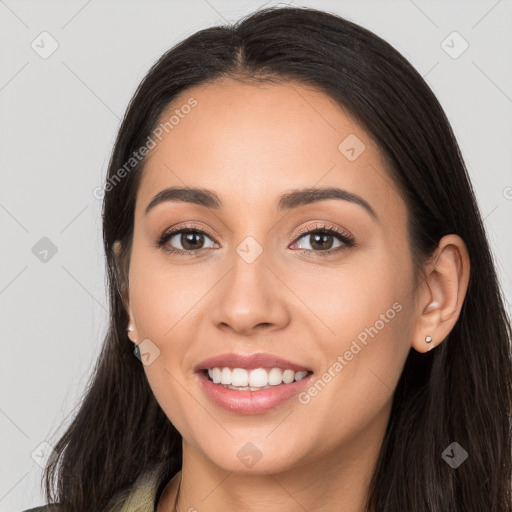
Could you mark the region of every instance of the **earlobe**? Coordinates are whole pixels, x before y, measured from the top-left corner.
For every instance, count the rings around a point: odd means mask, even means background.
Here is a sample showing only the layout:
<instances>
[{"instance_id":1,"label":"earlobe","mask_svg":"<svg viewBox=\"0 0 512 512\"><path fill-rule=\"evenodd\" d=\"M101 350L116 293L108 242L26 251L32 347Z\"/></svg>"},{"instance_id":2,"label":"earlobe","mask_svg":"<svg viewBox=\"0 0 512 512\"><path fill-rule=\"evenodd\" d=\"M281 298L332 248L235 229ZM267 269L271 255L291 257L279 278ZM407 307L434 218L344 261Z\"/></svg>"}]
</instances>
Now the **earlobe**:
<instances>
[{"instance_id":1,"label":"earlobe","mask_svg":"<svg viewBox=\"0 0 512 512\"><path fill-rule=\"evenodd\" d=\"M137 340L134 333L134 328L132 324L130 324L126 329L128 337L132 342L133 343L137 344Z\"/></svg>"},{"instance_id":2,"label":"earlobe","mask_svg":"<svg viewBox=\"0 0 512 512\"><path fill-rule=\"evenodd\" d=\"M437 251L425 269L426 278L420 287L418 294L418 302L417 317L413 334L412 345L415 350L423 353L442 343L451 331L459 317L469 283L470 265L469 255L465 243L459 236L451 234L440 239Z\"/></svg>"},{"instance_id":3,"label":"earlobe","mask_svg":"<svg viewBox=\"0 0 512 512\"><path fill-rule=\"evenodd\" d=\"M126 329L128 338L134 343L137 343L138 339L138 333L136 327L136 323L135 323L133 314L131 308L131 307L128 303L127 308L127 312L129 320L129 322Z\"/></svg>"},{"instance_id":4,"label":"earlobe","mask_svg":"<svg viewBox=\"0 0 512 512\"><path fill-rule=\"evenodd\" d=\"M129 320L128 322L129 322L126 329L128 338L134 343L137 344L138 340L138 332L136 327L136 323L130 306L128 305L127 311Z\"/></svg>"},{"instance_id":5,"label":"earlobe","mask_svg":"<svg viewBox=\"0 0 512 512\"><path fill-rule=\"evenodd\" d=\"M132 320L133 316L130 305L128 288L124 285L123 280L123 276L121 271L120 256L121 248L121 244L119 240L116 240L113 245L112 248L115 259L116 269L116 274L118 281L119 290L122 295L123 303L129 317L129 324L126 329L127 334L128 338L133 342L131 343L137 343L137 333Z\"/></svg>"}]
</instances>

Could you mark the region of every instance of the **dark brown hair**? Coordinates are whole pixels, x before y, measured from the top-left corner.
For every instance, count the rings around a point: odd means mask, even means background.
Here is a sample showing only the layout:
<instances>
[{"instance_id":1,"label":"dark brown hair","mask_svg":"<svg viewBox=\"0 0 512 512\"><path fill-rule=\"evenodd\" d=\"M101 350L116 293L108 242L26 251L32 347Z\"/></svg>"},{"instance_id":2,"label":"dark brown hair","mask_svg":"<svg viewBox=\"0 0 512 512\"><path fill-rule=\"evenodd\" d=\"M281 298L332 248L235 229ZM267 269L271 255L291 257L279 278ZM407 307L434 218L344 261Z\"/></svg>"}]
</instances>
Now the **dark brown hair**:
<instances>
[{"instance_id":1,"label":"dark brown hair","mask_svg":"<svg viewBox=\"0 0 512 512\"><path fill-rule=\"evenodd\" d=\"M190 87L229 77L249 83L264 81L300 83L324 92L353 116L375 140L387 162L390 176L407 204L409 241L418 278L441 237L452 232L465 240L471 260L471 274L467 294L457 323L441 345L423 355L411 349L393 397L392 410L368 497L368 510L391 512L404 511L511 512L511 401L512 379L511 331L483 224L461 153L443 109L419 73L393 47L373 33L337 15L309 8L264 8L231 25L209 28L195 33L164 54L148 72L131 101L121 125L109 165L107 181L112 180L134 153L145 144L164 111L177 96ZM128 318L124 303L134 223L134 207L144 159L105 193L103 205L103 230L110 303L110 324L88 388L72 423L59 440L45 471L46 500L60 503L67 512L103 511L116 493L127 491L141 472L163 463L162 478L170 479L181 467L181 436L158 405L126 333ZM469 453L468 459L455 470L442 459L442 452L455 441ZM114 241L121 241L122 252L117 266L113 251Z\"/></svg>"}]
</instances>

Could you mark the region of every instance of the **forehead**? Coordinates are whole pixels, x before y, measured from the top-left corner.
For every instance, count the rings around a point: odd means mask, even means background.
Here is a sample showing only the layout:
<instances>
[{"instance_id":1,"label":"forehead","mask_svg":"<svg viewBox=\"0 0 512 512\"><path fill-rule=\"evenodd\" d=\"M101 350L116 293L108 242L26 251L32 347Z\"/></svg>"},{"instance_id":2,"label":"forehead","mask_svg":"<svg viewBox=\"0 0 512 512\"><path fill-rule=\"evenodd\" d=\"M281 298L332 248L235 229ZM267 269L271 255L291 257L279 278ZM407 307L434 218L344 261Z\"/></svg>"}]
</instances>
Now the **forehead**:
<instances>
[{"instance_id":1,"label":"forehead","mask_svg":"<svg viewBox=\"0 0 512 512\"><path fill-rule=\"evenodd\" d=\"M156 146L148 155L138 193L137 206L139 214L159 191L171 186L192 186L214 190L225 199L223 205L241 206L234 200L243 198L244 204L268 205L281 193L291 189L307 187L341 187L371 200L375 209L384 209L386 203L398 211L403 205L397 204L398 192L386 170L384 161L378 147L356 120L324 93L293 82L278 84L245 84L232 80L224 81L190 88L180 94L163 112L160 122L160 140L155 138Z\"/></svg>"}]
</instances>

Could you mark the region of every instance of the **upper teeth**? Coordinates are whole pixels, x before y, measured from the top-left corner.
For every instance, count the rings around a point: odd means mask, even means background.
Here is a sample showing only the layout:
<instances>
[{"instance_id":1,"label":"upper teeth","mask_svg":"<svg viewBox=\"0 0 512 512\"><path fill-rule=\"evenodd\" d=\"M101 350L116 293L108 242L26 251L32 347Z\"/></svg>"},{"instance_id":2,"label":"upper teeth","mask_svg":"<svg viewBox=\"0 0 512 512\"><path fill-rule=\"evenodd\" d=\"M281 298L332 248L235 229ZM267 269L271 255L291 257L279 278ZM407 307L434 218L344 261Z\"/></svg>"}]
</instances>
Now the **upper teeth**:
<instances>
[{"instance_id":1,"label":"upper teeth","mask_svg":"<svg viewBox=\"0 0 512 512\"><path fill-rule=\"evenodd\" d=\"M223 384L244 387L244 386L259 387L270 385L278 385L282 383L289 383L303 379L309 373L306 371L300 371L296 372L290 369L283 370L279 368L275 367L268 371L264 368L259 368L248 370L241 368L216 367L208 369L208 373L213 382Z\"/></svg>"}]
</instances>

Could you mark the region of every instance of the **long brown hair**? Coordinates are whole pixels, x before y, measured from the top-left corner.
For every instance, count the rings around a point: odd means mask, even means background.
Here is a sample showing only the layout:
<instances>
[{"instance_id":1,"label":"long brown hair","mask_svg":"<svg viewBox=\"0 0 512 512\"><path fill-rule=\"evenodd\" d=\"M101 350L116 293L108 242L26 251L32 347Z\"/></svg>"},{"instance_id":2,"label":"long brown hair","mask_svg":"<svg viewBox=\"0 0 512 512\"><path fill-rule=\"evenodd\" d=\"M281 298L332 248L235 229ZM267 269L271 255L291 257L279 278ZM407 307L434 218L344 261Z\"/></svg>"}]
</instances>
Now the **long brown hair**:
<instances>
[{"instance_id":1,"label":"long brown hair","mask_svg":"<svg viewBox=\"0 0 512 512\"><path fill-rule=\"evenodd\" d=\"M385 156L391 176L405 198L409 215L409 240L417 275L443 235L455 233L466 242L472 264L467 294L458 320L444 343L423 355L411 349L394 394L392 410L368 497L368 510L392 512L400 511L511 512L511 456L512 376L511 331L483 224L461 153L443 109L419 73L394 48L373 33L337 15L309 8L262 8L234 24L198 31L165 53L148 72L131 101L121 125L109 165L103 205L103 231L110 304L110 323L90 383L71 425L60 438L44 472L47 502L59 502L65 510L79 512L104 510L113 496L130 488L140 473L162 463L162 478L170 479L182 467L181 437L157 403L125 332L129 320L124 305L134 222L134 206L144 158L120 177L119 171L146 142L164 110L177 95L188 88L227 76L244 81L291 81L309 85L324 92L354 116L372 136ZM468 452L468 459L455 470L442 459L442 452L454 441ZM113 252L114 241L120 241L123 248L118 267Z\"/></svg>"}]
</instances>

